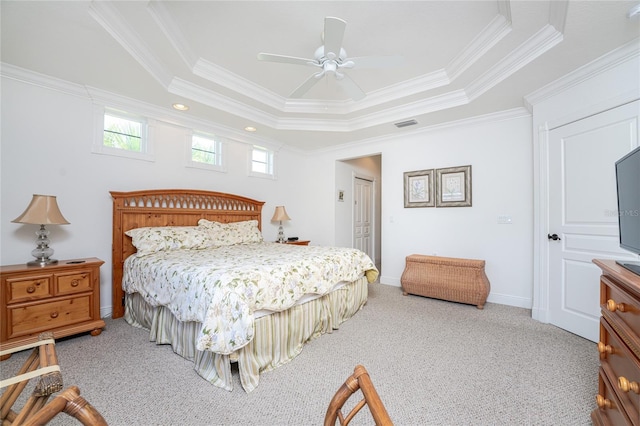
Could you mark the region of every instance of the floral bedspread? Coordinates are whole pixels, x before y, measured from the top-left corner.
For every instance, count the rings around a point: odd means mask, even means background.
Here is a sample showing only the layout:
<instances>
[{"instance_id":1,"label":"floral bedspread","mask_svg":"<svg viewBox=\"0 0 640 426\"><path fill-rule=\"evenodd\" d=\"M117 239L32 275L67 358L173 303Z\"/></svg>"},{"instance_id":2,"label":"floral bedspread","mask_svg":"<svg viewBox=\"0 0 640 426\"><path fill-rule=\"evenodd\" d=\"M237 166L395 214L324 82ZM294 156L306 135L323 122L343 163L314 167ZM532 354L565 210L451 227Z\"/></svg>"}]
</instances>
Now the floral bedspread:
<instances>
[{"instance_id":1,"label":"floral bedspread","mask_svg":"<svg viewBox=\"0 0 640 426\"><path fill-rule=\"evenodd\" d=\"M197 321L203 324L197 343L197 348L223 354L229 354L249 343L254 337L254 312L263 309L282 311L292 306L305 294L326 294L340 281L353 281L366 274L370 283L377 278L378 272L372 260L364 253L356 249L314 246L300 246L264 242L260 243L227 246L210 249L163 251L141 257L131 256L124 261L123 290L129 293L139 292L152 306L167 306L179 321Z\"/></svg>"}]
</instances>

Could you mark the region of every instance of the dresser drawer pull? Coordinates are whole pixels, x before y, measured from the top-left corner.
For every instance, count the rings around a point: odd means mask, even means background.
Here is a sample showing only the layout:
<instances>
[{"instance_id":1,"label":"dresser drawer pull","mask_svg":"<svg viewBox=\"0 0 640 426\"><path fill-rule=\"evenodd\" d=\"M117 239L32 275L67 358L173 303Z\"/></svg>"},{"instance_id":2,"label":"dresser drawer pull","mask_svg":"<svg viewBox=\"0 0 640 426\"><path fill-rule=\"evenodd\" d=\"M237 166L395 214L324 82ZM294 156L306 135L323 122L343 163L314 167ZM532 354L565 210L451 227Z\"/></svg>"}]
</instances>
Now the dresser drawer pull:
<instances>
[{"instance_id":1,"label":"dresser drawer pull","mask_svg":"<svg viewBox=\"0 0 640 426\"><path fill-rule=\"evenodd\" d=\"M603 342L599 342L597 346L598 350L599 353L602 354L606 353L610 355L614 353L613 347L609 345L605 345Z\"/></svg>"},{"instance_id":2,"label":"dresser drawer pull","mask_svg":"<svg viewBox=\"0 0 640 426\"><path fill-rule=\"evenodd\" d=\"M26 291L30 294L35 292L36 290L37 289L33 286L29 286Z\"/></svg>"},{"instance_id":3,"label":"dresser drawer pull","mask_svg":"<svg viewBox=\"0 0 640 426\"><path fill-rule=\"evenodd\" d=\"M626 312L627 308L625 304L624 303L616 304L616 303L613 299L609 299L607 302L607 310L614 312L617 310L621 312Z\"/></svg>"},{"instance_id":4,"label":"dresser drawer pull","mask_svg":"<svg viewBox=\"0 0 640 426\"><path fill-rule=\"evenodd\" d=\"M596 396L596 403L599 408L612 408L613 404L610 400L606 398L599 394L597 395Z\"/></svg>"},{"instance_id":5,"label":"dresser drawer pull","mask_svg":"<svg viewBox=\"0 0 640 426\"><path fill-rule=\"evenodd\" d=\"M59 314L57 313L59 312L52 312L50 315L50 317L54 319L57 318Z\"/></svg>"},{"instance_id":6,"label":"dresser drawer pull","mask_svg":"<svg viewBox=\"0 0 640 426\"><path fill-rule=\"evenodd\" d=\"M623 392L627 392L632 391L637 394L640 394L640 385L636 382L631 382L626 378L624 376L620 376L618 379L618 386Z\"/></svg>"}]
</instances>

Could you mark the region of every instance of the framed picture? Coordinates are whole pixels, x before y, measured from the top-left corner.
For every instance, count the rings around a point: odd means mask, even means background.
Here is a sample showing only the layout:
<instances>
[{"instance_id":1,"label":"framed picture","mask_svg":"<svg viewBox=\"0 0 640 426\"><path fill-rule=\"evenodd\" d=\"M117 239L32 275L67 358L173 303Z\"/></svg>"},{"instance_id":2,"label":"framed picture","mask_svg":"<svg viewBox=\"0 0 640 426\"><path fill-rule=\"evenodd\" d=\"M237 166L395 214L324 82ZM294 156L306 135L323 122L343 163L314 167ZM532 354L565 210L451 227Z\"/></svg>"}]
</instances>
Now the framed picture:
<instances>
[{"instance_id":1,"label":"framed picture","mask_svg":"<svg viewBox=\"0 0 640 426\"><path fill-rule=\"evenodd\" d=\"M404 208L421 207L434 207L435 203L434 190L435 186L434 177L434 169L425 170L406 172L404 174Z\"/></svg>"},{"instance_id":2,"label":"framed picture","mask_svg":"<svg viewBox=\"0 0 640 426\"><path fill-rule=\"evenodd\" d=\"M466 166L436 169L437 188L436 207L463 207L472 206L471 168L471 164Z\"/></svg>"}]
</instances>

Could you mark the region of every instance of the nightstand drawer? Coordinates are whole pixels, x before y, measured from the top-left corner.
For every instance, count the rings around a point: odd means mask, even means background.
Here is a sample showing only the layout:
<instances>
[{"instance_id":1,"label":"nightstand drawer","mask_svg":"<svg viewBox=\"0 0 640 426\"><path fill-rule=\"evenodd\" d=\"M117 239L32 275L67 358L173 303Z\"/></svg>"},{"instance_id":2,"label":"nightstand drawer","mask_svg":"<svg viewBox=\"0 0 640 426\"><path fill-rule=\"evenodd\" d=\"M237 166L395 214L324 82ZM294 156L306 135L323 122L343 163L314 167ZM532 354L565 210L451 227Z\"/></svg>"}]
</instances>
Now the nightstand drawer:
<instances>
[{"instance_id":1,"label":"nightstand drawer","mask_svg":"<svg viewBox=\"0 0 640 426\"><path fill-rule=\"evenodd\" d=\"M10 304L23 301L35 300L50 297L52 296L51 275L44 275L40 276L33 276L25 278L8 279L6 283L8 292L8 298L7 303Z\"/></svg>"},{"instance_id":2,"label":"nightstand drawer","mask_svg":"<svg viewBox=\"0 0 640 426\"><path fill-rule=\"evenodd\" d=\"M89 271L84 271L78 273L59 275L55 275L56 287L56 295L71 294L92 290L91 279L91 275Z\"/></svg>"},{"instance_id":3,"label":"nightstand drawer","mask_svg":"<svg viewBox=\"0 0 640 426\"><path fill-rule=\"evenodd\" d=\"M68 298L44 303L25 305L20 307L10 308L8 314L8 338L13 338L28 334L34 334L43 331L92 320L92 314L91 310L92 302L92 295L85 295L80 297Z\"/></svg>"}]
</instances>

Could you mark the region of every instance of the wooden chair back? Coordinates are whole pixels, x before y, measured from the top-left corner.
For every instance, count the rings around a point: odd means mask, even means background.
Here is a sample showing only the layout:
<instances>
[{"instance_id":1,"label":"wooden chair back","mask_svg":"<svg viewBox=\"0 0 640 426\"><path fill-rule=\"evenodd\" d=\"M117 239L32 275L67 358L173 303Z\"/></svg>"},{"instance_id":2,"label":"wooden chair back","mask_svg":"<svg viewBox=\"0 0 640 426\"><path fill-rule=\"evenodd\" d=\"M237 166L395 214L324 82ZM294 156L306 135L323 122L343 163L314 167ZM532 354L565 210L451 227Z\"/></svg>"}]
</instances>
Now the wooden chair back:
<instances>
[{"instance_id":1,"label":"wooden chair back","mask_svg":"<svg viewBox=\"0 0 640 426\"><path fill-rule=\"evenodd\" d=\"M372 416L377 426L392 426L393 423L377 392L365 367L361 365L357 365L354 370L354 374L350 375L338 390L330 402L324 420L324 426L335 426L337 420L341 426L347 426L357 413L366 405L367 405ZM345 417L342 411L343 407L347 400L360 389L363 397L351 410Z\"/></svg>"}]
</instances>

